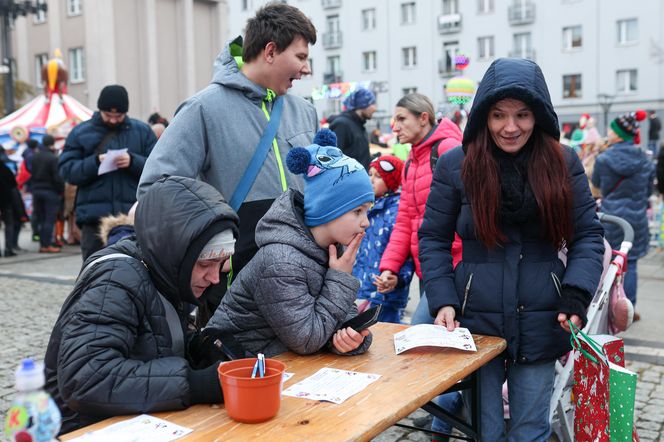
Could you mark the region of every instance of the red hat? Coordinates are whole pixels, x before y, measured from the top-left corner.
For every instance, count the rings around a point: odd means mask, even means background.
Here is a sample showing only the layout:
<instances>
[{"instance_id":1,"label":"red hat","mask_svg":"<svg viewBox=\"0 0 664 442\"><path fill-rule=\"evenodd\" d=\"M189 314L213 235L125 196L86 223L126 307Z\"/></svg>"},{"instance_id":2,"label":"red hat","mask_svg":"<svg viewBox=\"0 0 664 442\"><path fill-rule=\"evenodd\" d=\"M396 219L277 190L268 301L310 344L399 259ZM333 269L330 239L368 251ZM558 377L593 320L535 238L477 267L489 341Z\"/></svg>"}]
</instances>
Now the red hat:
<instances>
[{"instance_id":1,"label":"red hat","mask_svg":"<svg viewBox=\"0 0 664 442\"><path fill-rule=\"evenodd\" d=\"M395 192L397 191L401 184L402 174L404 163L400 158L390 155L381 155L373 160L370 164L370 168L372 167L376 169L390 191Z\"/></svg>"}]
</instances>

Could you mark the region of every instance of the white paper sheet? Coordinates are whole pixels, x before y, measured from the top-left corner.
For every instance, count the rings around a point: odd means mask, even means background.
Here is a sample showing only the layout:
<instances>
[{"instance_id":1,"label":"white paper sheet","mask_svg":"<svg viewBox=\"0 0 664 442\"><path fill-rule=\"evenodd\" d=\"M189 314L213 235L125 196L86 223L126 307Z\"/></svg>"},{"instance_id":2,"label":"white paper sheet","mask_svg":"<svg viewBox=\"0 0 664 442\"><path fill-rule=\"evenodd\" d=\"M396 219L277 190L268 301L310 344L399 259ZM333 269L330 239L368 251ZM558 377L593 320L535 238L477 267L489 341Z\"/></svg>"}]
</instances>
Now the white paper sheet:
<instances>
[{"instance_id":1,"label":"white paper sheet","mask_svg":"<svg viewBox=\"0 0 664 442\"><path fill-rule=\"evenodd\" d=\"M115 160L117 157L127 152L127 148L122 149L107 150L106 155L101 163L100 163L98 171L98 176L118 169Z\"/></svg>"},{"instance_id":2,"label":"white paper sheet","mask_svg":"<svg viewBox=\"0 0 664 442\"><path fill-rule=\"evenodd\" d=\"M468 329L460 327L455 328L451 333L445 327L431 324L420 324L408 328L394 335L394 343L396 355L416 347L427 346L446 347L469 351L476 351L476 347L471 334Z\"/></svg>"},{"instance_id":3,"label":"white paper sheet","mask_svg":"<svg viewBox=\"0 0 664 442\"><path fill-rule=\"evenodd\" d=\"M369 385L379 379L381 375L376 374L364 373L342 370L327 367L321 369L313 375L291 386L283 391L283 395L314 400L328 401L333 403L340 404L350 397L363 390Z\"/></svg>"},{"instance_id":4,"label":"white paper sheet","mask_svg":"<svg viewBox=\"0 0 664 442\"><path fill-rule=\"evenodd\" d=\"M180 438L194 431L188 428L182 427L167 421L148 415L144 414L134 418L111 425L103 429L87 433L81 436L71 440L71 442L169 442Z\"/></svg>"}]
</instances>

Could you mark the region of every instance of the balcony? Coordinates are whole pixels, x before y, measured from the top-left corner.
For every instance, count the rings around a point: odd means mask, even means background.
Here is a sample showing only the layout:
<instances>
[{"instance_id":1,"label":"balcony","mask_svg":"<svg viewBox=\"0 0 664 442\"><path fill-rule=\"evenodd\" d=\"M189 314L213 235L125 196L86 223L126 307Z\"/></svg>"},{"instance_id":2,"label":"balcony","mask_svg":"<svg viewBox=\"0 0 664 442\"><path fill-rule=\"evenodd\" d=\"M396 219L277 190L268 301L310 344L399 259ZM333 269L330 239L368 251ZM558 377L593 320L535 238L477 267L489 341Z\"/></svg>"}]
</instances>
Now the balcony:
<instances>
[{"instance_id":1,"label":"balcony","mask_svg":"<svg viewBox=\"0 0 664 442\"><path fill-rule=\"evenodd\" d=\"M329 32L323 33L323 48L328 49L340 48L342 45L342 31L335 31L333 32Z\"/></svg>"},{"instance_id":2,"label":"balcony","mask_svg":"<svg viewBox=\"0 0 664 442\"><path fill-rule=\"evenodd\" d=\"M508 56L511 58L517 58L528 59L534 61L536 60L536 53L534 49L522 49L520 50L515 50L509 51Z\"/></svg>"},{"instance_id":3,"label":"balcony","mask_svg":"<svg viewBox=\"0 0 664 442\"><path fill-rule=\"evenodd\" d=\"M343 82L343 74L340 70L335 72L325 72L323 75L323 83L326 84L340 83Z\"/></svg>"},{"instance_id":4,"label":"balcony","mask_svg":"<svg viewBox=\"0 0 664 442\"><path fill-rule=\"evenodd\" d=\"M510 25L519 25L530 24L535 21L535 3L527 2L522 4L516 4L509 7L508 12L508 18Z\"/></svg>"},{"instance_id":5,"label":"balcony","mask_svg":"<svg viewBox=\"0 0 664 442\"><path fill-rule=\"evenodd\" d=\"M444 14L438 16L438 30L440 34L447 34L461 32L462 18L461 14Z\"/></svg>"},{"instance_id":6,"label":"balcony","mask_svg":"<svg viewBox=\"0 0 664 442\"><path fill-rule=\"evenodd\" d=\"M341 7L342 3L342 0L321 0L321 2L323 9L328 9Z\"/></svg>"},{"instance_id":7,"label":"balcony","mask_svg":"<svg viewBox=\"0 0 664 442\"><path fill-rule=\"evenodd\" d=\"M447 78L452 77L457 73L454 66L449 66L447 63L447 59L443 58L442 58L438 60L438 66L439 76L443 78Z\"/></svg>"}]
</instances>

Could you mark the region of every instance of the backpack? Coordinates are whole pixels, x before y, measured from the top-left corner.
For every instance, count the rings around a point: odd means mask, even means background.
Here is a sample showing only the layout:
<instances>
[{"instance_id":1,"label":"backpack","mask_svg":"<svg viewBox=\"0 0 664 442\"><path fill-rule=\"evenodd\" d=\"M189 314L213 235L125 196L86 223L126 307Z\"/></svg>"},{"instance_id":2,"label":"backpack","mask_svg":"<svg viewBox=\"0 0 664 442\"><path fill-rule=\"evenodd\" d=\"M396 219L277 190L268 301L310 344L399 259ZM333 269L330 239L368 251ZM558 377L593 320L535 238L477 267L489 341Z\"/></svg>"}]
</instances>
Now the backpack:
<instances>
[{"instance_id":1,"label":"backpack","mask_svg":"<svg viewBox=\"0 0 664 442\"><path fill-rule=\"evenodd\" d=\"M433 174L435 170L436 164L439 157L438 148L439 145L442 141L442 139L434 143L432 146L430 154L430 166ZM408 173L409 167L413 159L409 158L406 163L404 167L404 177L406 177Z\"/></svg>"}]
</instances>

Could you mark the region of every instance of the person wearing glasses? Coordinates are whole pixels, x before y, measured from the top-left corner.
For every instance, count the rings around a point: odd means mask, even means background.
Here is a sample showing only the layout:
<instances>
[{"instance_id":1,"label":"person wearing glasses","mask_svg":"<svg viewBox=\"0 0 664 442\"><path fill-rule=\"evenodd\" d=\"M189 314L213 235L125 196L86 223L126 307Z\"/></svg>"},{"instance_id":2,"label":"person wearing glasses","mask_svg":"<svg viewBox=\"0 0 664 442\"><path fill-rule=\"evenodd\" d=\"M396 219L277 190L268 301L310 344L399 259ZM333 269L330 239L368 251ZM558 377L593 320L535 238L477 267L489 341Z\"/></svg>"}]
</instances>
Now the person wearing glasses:
<instances>
[{"instance_id":1,"label":"person wearing glasses","mask_svg":"<svg viewBox=\"0 0 664 442\"><path fill-rule=\"evenodd\" d=\"M397 216L401 192L401 180L404 163L401 159L390 155L384 155L374 159L369 166L369 174L375 197L375 203L368 212L369 225L366 230L366 235L361 242L353 269L353 274L360 282L357 298L361 300L360 311L382 304L378 320L382 322L401 323L403 311L407 304L409 287L414 270L413 260L409 258L396 275L390 275L383 280L379 274L378 268L382 256L391 236Z\"/></svg>"},{"instance_id":2,"label":"person wearing glasses","mask_svg":"<svg viewBox=\"0 0 664 442\"><path fill-rule=\"evenodd\" d=\"M81 247L83 260L104 247L98 236L100 219L105 216L128 212L136 200L136 190L146 160L157 140L155 135L147 124L127 116L129 105L127 89L120 85L108 85L102 89L98 99L98 111L94 113L91 119L76 126L70 133L66 140L63 152L59 161L59 173L66 182L78 186L75 211L77 224L81 230ZM99 166L111 151L122 151L114 157L109 172L100 174Z\"/></svg>"}]
</instances>

